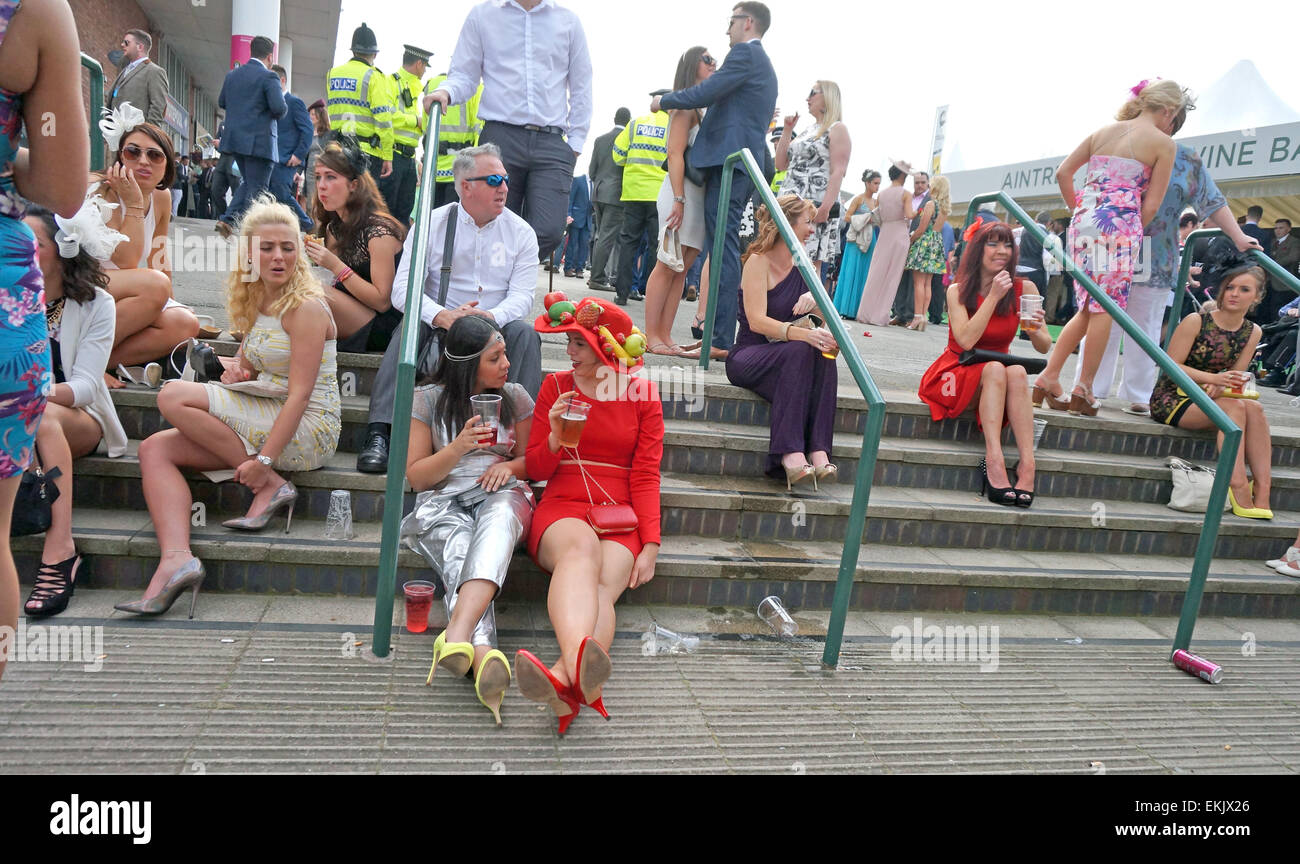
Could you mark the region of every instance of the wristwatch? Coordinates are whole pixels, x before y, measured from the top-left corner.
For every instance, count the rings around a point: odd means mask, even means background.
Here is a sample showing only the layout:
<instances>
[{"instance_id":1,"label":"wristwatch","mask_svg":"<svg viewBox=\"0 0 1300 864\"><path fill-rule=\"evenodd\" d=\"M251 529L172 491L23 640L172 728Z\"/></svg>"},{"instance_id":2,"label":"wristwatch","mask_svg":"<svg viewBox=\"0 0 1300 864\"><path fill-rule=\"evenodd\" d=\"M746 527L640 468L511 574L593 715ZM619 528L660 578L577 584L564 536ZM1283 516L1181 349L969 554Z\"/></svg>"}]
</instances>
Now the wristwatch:
<instances>
[{"instance_id":1,"label":"wristwatch","mask_svg":"<svg viewBox=\"0 0 1300 864\"><path fill-rule=\"evenodd\" d=\"M272 466L273 461L270 457L260 453L258 453L255 457L257 461L265 466L270 467Z\"/></svg>"},{"instance_id":2,"label":"wristwatch","mask_svg":"<svg viewBox=\"0 0 1300 864\"><path fill-rule=\"evenodd\" d=\"M672 200L675 202L684 204L686 200L684 196L673 196Z\"/></svg>"}]
</instances>

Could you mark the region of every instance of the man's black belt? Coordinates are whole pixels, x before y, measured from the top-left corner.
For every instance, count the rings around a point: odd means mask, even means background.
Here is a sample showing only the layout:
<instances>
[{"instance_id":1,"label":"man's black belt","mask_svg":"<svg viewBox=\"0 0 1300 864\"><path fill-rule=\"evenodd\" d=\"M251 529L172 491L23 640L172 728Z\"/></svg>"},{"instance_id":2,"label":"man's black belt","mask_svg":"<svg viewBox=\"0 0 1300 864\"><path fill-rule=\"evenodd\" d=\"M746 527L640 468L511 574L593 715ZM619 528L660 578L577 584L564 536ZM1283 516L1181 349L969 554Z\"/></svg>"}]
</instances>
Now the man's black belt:
<instances>
[{"instance_id":1,"label":"man's black belt","mask_svg":"<svg viewBox=\"0 0 1300 864\"><path fill-rule=\"evenodd\" d=\"M408 158L413 158L416 151L416 147L394 143L393 148L394 152L396 155Z\"/></svg>"},{"instance_id":2,"label":"man's black belt","mask_svg":"<svg viewBox=\"0 0 1300 864\"><path fill-rule=\"evenodd\" d=\"M488 121L491 122L499 122L503 125L508 125L531 132L537 132L549 134L563 135L567 132L563 127L555 126L546 126L531 124L511 124L500 121Z\"/></svg>"},{"instance_id":3,"label":"man's black belt","mask_svg":"<svg viewBox=\"0 0 1300 864\"><path fill-rule=\"evenodd\" d=\"M471 146L468 142L460 141L440 141L438 147L438 155L446 155L457 152L462 149L466 149Z\"/></svg>"}]
</instances>

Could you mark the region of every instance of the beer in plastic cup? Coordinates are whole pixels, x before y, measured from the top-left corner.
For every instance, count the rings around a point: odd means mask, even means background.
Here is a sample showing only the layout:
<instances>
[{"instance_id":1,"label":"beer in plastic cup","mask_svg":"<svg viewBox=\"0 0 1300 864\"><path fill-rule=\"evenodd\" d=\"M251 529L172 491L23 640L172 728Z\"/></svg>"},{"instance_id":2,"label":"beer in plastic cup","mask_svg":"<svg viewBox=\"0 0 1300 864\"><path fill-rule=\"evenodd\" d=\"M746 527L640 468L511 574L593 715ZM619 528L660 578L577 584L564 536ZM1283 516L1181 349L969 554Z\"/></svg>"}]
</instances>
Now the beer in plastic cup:
<instances>
[{"instance_id":1,"label":"beer in plastic cup","mask_svg":"<svg viewBox=\"0 0 1300 864\"><path fill-rule=\"evenodd\" d=\"M1029 334L1040 328L1040 323L1035 316L1043 307L1043 298L1039 295L1031 295L1025 294L1020 297L1020 328Z\"/></svg>"},{"instance_id":2,"label":"beer in plastic cup","mask_svg":"<svg viewBox=\"0 0 1300 864\"><path fill-rule=\"evenodd\" d=\"M573 448L577 447L591 407L590 403L585 402L571 396L561 417L557 435L561 447Z\"/></svg>"}]
</instances>

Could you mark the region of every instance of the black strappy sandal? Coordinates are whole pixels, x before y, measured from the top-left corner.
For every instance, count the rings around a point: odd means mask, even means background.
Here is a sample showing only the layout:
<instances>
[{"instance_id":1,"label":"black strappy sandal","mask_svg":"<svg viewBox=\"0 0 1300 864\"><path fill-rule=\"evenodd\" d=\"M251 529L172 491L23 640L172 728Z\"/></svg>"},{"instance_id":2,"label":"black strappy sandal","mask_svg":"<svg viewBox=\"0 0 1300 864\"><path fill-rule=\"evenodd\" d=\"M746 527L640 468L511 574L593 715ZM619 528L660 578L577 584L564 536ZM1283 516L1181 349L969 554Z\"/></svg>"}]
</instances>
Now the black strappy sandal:
<instances>
[{"instance_id":1,"label":"black strappy sandal","mask_svg":"<svg viewBox=\"0 0 1300 864\"><path fill-rule=\"evenodd\" d=\"M691 334L695 339L702 340L704 335L703 327L704 319L697 315L694 319L690 329Z\"/></svg>"},{"instance_id":2,"label":"black strappy sandal","mask_svg":"<svg viewBox=\"0 0 1300 864\"><path fill-rule=\"evenodd\" d=\"M42 563L37 573L35 584L23 607L25 614L32 618L46 617L61 613L66 609L75 589L75 578L79 573L83 560L79 553L57 564ZM36 608L31 608L33 603L39 604Z\"/></svg>"}]
</instances>

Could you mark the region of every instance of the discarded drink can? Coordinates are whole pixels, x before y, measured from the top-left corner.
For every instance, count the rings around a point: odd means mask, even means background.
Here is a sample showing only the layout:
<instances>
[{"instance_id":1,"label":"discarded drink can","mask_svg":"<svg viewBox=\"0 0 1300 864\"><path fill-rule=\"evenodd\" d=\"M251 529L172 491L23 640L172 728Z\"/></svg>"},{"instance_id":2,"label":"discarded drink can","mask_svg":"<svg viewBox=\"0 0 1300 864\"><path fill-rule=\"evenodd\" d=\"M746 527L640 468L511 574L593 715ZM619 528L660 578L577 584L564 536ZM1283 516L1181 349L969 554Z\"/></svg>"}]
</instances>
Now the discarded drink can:
<instances>
[{"instance_id":1,"label":"discarded drink can","mask_svg":"<svg viewBox=\"0 0 1300 864\"><path fill-rule=\"evenodd\" d=\"M1221 667L1205 659L1181 649L1174 651L1171 662L1178 668L1192 675L1199 677L1208 682L1214 684L1220 683L1223 676Z\"/></svg>"}]
</instances>

